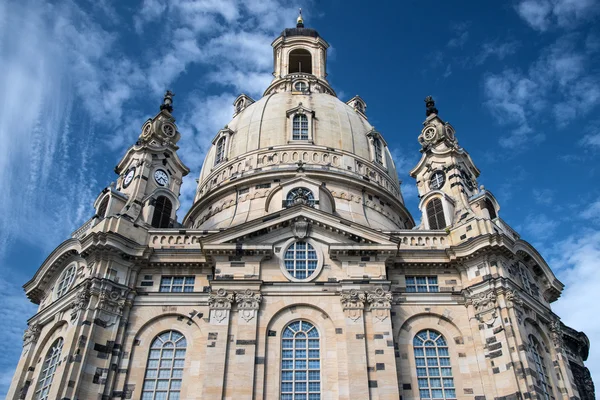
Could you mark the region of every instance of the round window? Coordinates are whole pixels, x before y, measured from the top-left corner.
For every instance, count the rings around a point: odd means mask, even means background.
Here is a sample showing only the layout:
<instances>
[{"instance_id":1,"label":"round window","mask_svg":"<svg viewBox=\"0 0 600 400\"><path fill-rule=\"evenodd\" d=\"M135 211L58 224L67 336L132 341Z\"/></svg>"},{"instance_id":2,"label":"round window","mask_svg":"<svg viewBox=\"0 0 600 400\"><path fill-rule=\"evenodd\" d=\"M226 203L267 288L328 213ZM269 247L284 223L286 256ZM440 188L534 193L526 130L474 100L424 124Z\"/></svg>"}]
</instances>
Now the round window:
<instances>
[{"instance_id":1,"label":"round window","mask_svg":"<svg viewBox=\"0 0 600 400\"><path fill-rule=\"evenodd\" d=\"M73 263L62 273L57 284L55 294L56 298L59 298L66 294L68 290L72 284L75 278L76 269L76 265L77 264Z\"/></svg>"},{"instance_id":2,"label":"round window","mask_svg":"<svg viewBox=\"0 0 600 400\"><path fill-rule=\"evenodd\" d=\"M293 278L300 280L304 280L309 278L314 275L317 270L319 262L317 252L313 246L306 241L296 241L289 245L285 252L284 259L284 266L287 273Z\"/></svg>"},{"instance_id":3,"label":"round window","mask_svg":"<svg viewBox=\"0 0 600 400\"><path fill-rule=\"evenodd\" d=\"M430 179L430 186L432 190L436 190L442 188L445 182L445 175L442 171L438 170L433 173Z\"/></svg>"},{"instance_id":4,"label":"round window","mask_svg":"<svg viewBox=\"0 0 600 400\"><path fill-rule=\"evenodd\" d=\"M300 81L296 83L295 83L294 87L296 91L301 91L303 92L308 90L308 86L306 82Z\"/></svg>"},{"instance_id":5,"label":"round window","mask_svg":"<svg viewBox=\"0 0 600 400\"><path fill-rule=\"evenodd\" d=\"M315 201L313 193L308 189L302 187L298 187L291 190L288 194L286 198L286 206L289 207L300 204L305 205L311 206L311 207L315 205Z\"/></svg>"}]
</instances>

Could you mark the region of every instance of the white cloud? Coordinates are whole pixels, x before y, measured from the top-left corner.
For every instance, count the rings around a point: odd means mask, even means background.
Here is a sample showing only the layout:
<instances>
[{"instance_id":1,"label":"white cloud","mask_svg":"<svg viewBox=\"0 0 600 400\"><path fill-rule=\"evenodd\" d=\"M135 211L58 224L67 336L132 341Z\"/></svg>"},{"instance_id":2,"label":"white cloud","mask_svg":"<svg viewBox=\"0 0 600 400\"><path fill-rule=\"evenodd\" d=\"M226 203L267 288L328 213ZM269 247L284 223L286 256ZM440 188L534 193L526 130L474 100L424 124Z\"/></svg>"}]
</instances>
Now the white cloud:
<instances>
[{"instance_id":1,"label":"white cloud","mask_svg":"<svg viewBox=\"0 0 600 400\"><path fill-rule=\"evenodd\" d=\"M469 22L464 22L460 23L456 23L452 24L451 29L455 35L447 44L448 47L463 47L467 42L469 37L469 33L468 29L470 24Z\"/></svg>"},{"instance_id":2,"label":"white cloud","mask_svg":"<svg viewBox=\"0 0 600 400\"><path fill-rule=\"evenodd\" d=\"M515 53L519 45L518 41L509 41L501 43L497 41L491 41L483 44L479 53L474 59L475 64L480 65L484 63L487 59L491 57L496 57L499 61L504 60L506 57Z\"/></svg>"},{"instance_id":3,"label":"white cloud","mask_svg":"<svg viewBox=\"0 0 600 400\"><path fill-rule=\"evenodd\" d=\"M545 214L538 213L528 215L516 229L521 232L524 239L533 243L541 244L545 240L551 237L555 232L559 225L559 221L548 218Z\"/></svg>"},{"instance_id":4,"label":"white cloud","mask_svg":"<svg viewBox=\"0 0 600 400\"><path fill-rule=\"evenodd\" d=\"M534 29L540 31L545 31L553 27L571 28L591 19L599 13L599 5L597 1L593 0L522 0L515 7L518 14L523 19Z\"/></svg>"},{"instance_id":5,"label":"white cloud","mask_svg":"<svg viewBox=\"0 0 600 400\"><path fill-rule=\"evenodd\" d=\"M584 231L559 243L553 248L550 263L555 269L558 277L565 285L561 298L553 305L553 309L561 318L565 324L577 330L583 331L588 337L592 343L588 360L586 364L596 381L600 378L600 346L596 345L600 342L600 318L590 318L590 313L594 305L599 303L598 287L600 287L600 275L598 271L598 260L600 260L600 231L595 231Z\"/></svg>"},{"instance_id":6,"label":"white cloud","mask_svg":"<svg viewBox=\"0 0 600 400\"><path fill-rule=\"evenodd\" d=\"M590 53L583 49L575 36L568 35L561 38L543 50L538 58L525 72L509 68L497 74L488 74L484 79L485 104L499 123L508 126L514 126L511 131L500 139L500 144L504 147L514 149L526 146L543 140L544 134L537 126L540 119L550 111L559 127L564 127L572 121L587 114L600 103L600 78L588 69L592 61Z\"/></svg>"},{"instance_id":7,"label":"white cloud","mask_svg":"<svg viewBox=\"0 0 600 400\"><path fill-rule=\"evenodd\" d=\"M579 143L584 146L586 146L593 149L600 149L600 129L596 132L587 134L581 139Z\"/></svg>"},{"instance_id":8,"label":"white cloud","mask_svg":"<svg viewBox=\"0 0 600 400\"><path fill-rule=\"evenodd\" d=\"M583 209L581 213L581 217L593 223L599 223L600 225L600 200L597 200L597 201L591 204L587 207Z\"/></svg>"}]
</instances>

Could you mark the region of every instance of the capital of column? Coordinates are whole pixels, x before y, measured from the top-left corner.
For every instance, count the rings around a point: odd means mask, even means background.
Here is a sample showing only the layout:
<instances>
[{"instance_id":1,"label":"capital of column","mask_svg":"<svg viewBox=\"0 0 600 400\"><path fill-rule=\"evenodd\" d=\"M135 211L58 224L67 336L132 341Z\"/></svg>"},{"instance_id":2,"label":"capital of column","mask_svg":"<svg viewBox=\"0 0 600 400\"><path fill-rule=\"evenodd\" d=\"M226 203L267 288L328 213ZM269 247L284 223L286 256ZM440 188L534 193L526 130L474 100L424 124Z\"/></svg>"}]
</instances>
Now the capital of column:
<instances>
[{"instance_id":1,"label":"capital of column","mask_svg":"<svg viewBox=\"0 0 600 400\"><path fill-rule=\"evenodd\" d=\"M208 301L209 305L209 308L213 310L230 310L235 297L235 294L224 289L220 288L215 292L210 292Z\"/></svg>"}]
</instances>

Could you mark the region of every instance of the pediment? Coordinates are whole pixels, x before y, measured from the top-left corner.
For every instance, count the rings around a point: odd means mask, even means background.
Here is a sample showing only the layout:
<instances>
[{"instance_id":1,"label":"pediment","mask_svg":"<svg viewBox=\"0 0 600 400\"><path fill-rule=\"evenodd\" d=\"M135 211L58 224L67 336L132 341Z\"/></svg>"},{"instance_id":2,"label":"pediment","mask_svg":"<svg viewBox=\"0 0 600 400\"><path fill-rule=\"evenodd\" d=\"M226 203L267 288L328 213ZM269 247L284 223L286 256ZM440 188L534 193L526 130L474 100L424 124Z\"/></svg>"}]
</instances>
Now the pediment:
<instances>
[{"instance_id":1,"label":"pediment","mask_svg":"<svg viewBox=\"0 0 600 400\"><path fill-rule=\"evenodd\" d=\"M234 245L241 245L245 248L261 247L274 244L295 237L299 238L308 237L327 243L333 246L347 245L357 249L364 247L383 246L396 248L398 244L390 240L390 236L364 226L328 213L303 205L298 205L289 208L223 231L206 237L202 240L204 249L208 250L213 246L220 247L225 244Z\"/></svg>"}]
</instances>

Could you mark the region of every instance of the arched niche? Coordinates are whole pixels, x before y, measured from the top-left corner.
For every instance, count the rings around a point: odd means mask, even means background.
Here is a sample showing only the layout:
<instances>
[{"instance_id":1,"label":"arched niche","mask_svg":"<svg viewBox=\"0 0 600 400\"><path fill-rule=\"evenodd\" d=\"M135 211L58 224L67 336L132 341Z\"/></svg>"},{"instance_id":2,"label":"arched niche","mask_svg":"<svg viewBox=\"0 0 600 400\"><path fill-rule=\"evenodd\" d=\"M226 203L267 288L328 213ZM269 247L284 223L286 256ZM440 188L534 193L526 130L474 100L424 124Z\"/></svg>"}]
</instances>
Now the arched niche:
<instances>
[{"instance_id":1,"label":"arched niche","mask_svg":"<svg viewBox=\"0 0 600 400\"><path fill-rule=\"evenodd\" d=\"M289 53L288 73L303 73L312 74L312 57L311 53L307 50L301 48L293 50Z\"/></svg>"}]
</instances>

